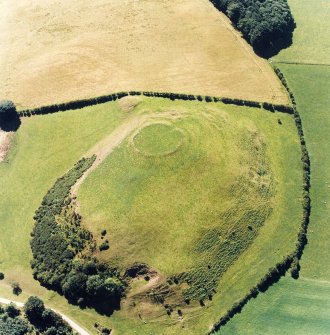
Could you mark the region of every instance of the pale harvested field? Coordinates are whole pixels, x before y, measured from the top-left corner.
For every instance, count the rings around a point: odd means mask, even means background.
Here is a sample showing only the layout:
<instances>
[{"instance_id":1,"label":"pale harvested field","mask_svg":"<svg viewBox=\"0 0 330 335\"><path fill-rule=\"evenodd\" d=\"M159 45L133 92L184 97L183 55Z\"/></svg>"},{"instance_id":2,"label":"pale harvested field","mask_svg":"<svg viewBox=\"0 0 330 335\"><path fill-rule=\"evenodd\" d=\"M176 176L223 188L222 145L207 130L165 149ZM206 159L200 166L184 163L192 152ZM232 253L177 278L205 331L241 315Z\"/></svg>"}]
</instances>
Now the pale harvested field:
<instances>
[{"instance_id":1,"label":"pale harvested field","mask_svg":"<svg viewBox=\"0 0 330 335\"><path fill-rule=\"evenodd\" d=\"M0 91L2 96L16 102L19 108L29 107L95 96L118 91L139 90L166 91L231 97L280 103L286 103L287 99L278 80L265 60L258 58L249 47L231 27L229 21L210 4L209 0L107 0L90 1L84 0L67 1L37 0L26 0L16 1L0 0Z\"/></svg>"}]
</instances>

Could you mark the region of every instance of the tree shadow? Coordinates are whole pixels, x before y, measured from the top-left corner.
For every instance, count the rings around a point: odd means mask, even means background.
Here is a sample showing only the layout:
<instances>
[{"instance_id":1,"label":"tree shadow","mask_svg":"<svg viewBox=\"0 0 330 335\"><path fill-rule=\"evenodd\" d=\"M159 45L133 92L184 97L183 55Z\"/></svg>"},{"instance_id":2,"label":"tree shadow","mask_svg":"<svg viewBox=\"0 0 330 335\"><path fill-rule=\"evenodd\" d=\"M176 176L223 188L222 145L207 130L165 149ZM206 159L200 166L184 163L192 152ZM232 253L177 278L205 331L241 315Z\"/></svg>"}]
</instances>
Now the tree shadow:
<instances>
[{"instance_id":1,"label":"tree shadow","mask_svg":"<svg viewBox=\"0 0 330 335\"><path fill-rule=\"evenodd\" d=\"M254 50L257 55L263 58L268 59L275 56L281 51L288 48L292 45L293 41L293 33L296 27L296 25L294 21L287 31L285 35L283 35L275 40L272 40L265 44L254 47Z\"/></svg>"},{"instance_id":2,"label":"tree shadow","mask_svg":"<svg viewBox=\"0 0 330 335\"><path fill-rule=\"evenodd\" d=\"M81 304L78 304L81 309L89 308L93 309L99 314L105 316L110 316L116 311L120 310L120 297L117 301L117 299L110 300L105 298L103 299L96 299L90 300ZM70 303L74 305L77 305L77 303L69 300L69 304Z\"/></svg>"},{"instance_id":3,"label":"tree shadow","mask_svg":"<svg viewBox=\"0 0 330 335\"><path fill-rule=\"evenodd\" d=\"M21 121L19 115L16 113L9 113L11 114L0 115L0 129L6 132L13 132L17 131L21 124Z\"/></svg>"}]
</instances>

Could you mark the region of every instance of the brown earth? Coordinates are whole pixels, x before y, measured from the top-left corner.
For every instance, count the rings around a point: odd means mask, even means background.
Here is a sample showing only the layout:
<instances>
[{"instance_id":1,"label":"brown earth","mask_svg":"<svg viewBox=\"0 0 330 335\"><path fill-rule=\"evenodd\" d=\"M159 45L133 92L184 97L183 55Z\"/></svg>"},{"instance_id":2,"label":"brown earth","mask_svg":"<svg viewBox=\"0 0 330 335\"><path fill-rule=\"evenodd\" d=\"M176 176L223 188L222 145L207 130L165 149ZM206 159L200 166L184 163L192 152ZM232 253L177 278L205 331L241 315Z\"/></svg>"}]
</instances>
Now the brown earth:
<instances>
[{"instance_id":1,"label":"brown earth","mask_svg":"<svg viewBox=\"0 0 330 335\"><path fill-rule=\"evenodd\" d=\"M279 103L287 103L287 98L272 70L266 61L256 56L251 48L232 27L227 18L212 6L209 0L111 0L99 0L95 2L84 0L68 1L34 0L0 1L0 90L4 98L11 99L21 108L31 107L96 96L120 91L135 90L163 91L221 96Z\"/></svg>"},{"instance_id":2,"label":"brown earth","mask_svg":"<svg viewBox=\"0 0 330 335\"><path fill-rule=\"evenodd\" d=\"M13 133L11 133L5 132L0 129L0 163L5 160L5 158L10 148L10 144Z\"/></svg>"}]
</instances>

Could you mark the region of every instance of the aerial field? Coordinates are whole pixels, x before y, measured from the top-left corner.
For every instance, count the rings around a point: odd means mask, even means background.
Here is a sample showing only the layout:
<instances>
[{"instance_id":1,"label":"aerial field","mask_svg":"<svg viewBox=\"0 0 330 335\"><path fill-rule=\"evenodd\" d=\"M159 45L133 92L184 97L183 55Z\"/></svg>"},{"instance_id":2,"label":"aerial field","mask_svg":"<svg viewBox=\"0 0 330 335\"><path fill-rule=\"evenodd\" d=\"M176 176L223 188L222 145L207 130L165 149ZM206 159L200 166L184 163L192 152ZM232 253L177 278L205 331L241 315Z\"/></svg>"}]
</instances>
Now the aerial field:
<instances>
[{"instance_id":1,"label":"aerial field","mask_svg":"<svg viewBox=\"0 0 330 335\"><path fill-rule=\"evenodd\" d=\"M0 5L0 69L0 90L5 97L14 101L19 108L32 107L97 96L114 92L134 90L143 90L199 94L238 98L287 104L287 98L278 80L265 60L256 56L251 48L232 27L229 20L212 5L209 0L190 1L186 0L146 1L122 0L89 2L84 0L74 1L26 1L2 1Z\"/></svg>"},{"instance_id":2,"label":"aerial field","mask_svg":"<svg viewBox=\"0 0 330 335\"><path fill-rule=\"evenodd\" d=\"M124 100L68 112L25 118L15 137L11 152L0 166L1 182L1 229L0 239L1 269L7 276L0 284L1 295L10 297L10 283L18 280L23 290L23 297L33 294L40 296L48 304L71 316L94 334L93 325L95 320L125 334L146 334L148 330L154 334L177 334L183 326L192 334L204 333L232 304L234 300L244 295L267 270L293 250L301 215L300 192L301 178L300 147L292 116L281 113L270 113L260 109L230 106L218 103L172 101L156 98L145 98L133 104ZM147 261L157 269L161 278L191 268L203 260L193 259L189 253L194 242L199 240L201 228L189 222L203 222L203 229L220 228L225 232L232 228L221 219L221 214L235 207L236 200L243 204L240 215L251 207L257 214L262 205L268 214L265 223L258 227L252 227L255 234L253 243L240 251L240 259L235 259L220 277L212 301L206 299L204 308L194 303L184 309L183 321L179 320L176 311L169 318L164 307L156 305L152 314L143 315L148 309L142 307L143 323L124 299L122 310L114 313L111 318L105 318L88 309L82 311L66 302L55 293L42 289L32 276L29 262L31 258L29 242L33 223L33 215L42 198L57 178L64 174L81 157L96 149L100 151L117 130L136 119L148 115L140 127L131 130L95 170L90 173L77 191L84 220L100 242L100 229L108 229L107 237L110 241L110 250L99 254L101 258L116 261L124 266L131 261ZM112 257L111 250L118 256L135 237L136 244L144 242L143 247L134 257L137 248L125 257ZM119 213L130 209L133 226L128 228L126 237L119 225L129 224ZM244 181L245 173L255 175L255 182L243 189L234 180ZM266 196L257 206L248 199L249 192ZM111 188L121 179L124 185L137 185L130 190L123 187L112 194ZM116 229L112 229L114 223L104 219L106 213L120 217ZM180 215L180 200L185 207L190 206L196 213ZM138 220L143 209L150 219L148 227ZM160 224L169 202L175 211L167 214L165 226ZM211 197L204 209L197 203L206 197ZM132 165L128 164L126 150L132 150ZM118 164L128 169L125 176L116 168ZM133 289L139 290L145 283L135 282ZM90 216L92 208L97 208L98 218ZM85 200L91 195L96 199L87 206ZM143 207L130 207L129 202L135 201ZM107 176L102 186L98 182L105 172ZM152 139L158 135L165 140L155 143ZM155 198L152 189L157 186L159 194ZM177 239L176 229L186 239ZM183 191L181 200L177 198L180 187ZM211 265L217 265L216 259L210 257ZM167 177L167 184L160 179L162 175ZM116 207L109 206L116 197ZM265 167L266 171L258 172L257 168ZM266 187L273 191L267 197ZM161 251L157 242L165 247ZM144 167L139 173L138 165ZM243 224L248 233L250 228ZM205 161L209 167L205 170Z\"/></svg>"},{"instance_id":3,"label":"aerial field","mask_svg":"<svg viewBox=\"0 0 330 335\"><path fill-rule=\"evenodd\" d=\"M100 259L124 269L135 262L146 262L156 271L155 284L161 284L167 277L186 271L192 283L187 292L189 297L198 297L200 284L207 289L209 281L220 279L219 285L210 286L219 293L214 294L211 301L206 301L207 310L202 310L194 304L182 308L184 316L183 321L174 314L169 318L163 306L148 302L147 289L154 288L152 284L140 282L135 284L127 299L123 303L121 311L115 313L112 322L117 332L128 334L146 334L149 330L155 334L169 334L181 332L182 325L193 334L203 333L211 322L228 309L234 300L240 297L273 265L293 250L300 218L300 190L301 176L298 145L293 121L290 115L267 113L261 110L248 109L242 114L240 108L227 106L218 111L215 104L208 104L206 110L198 103L175 103L154 99L138 105L133 113L145 115L151 110L156 111L116 148L111 153L85 180L78 191L78 200L85 227L92 231L100 246L102 242L101 231L106 229L110 248L97 254ZM225 241L237 234L243 246L247 239L240 234L241 228L247 237L254 231L255 241L245 249L237 245L234 250L240 258L230 258L224 249L232 253ZM142 302L134 297L144 292L145 296ZM136 323L138 316L144 320L146 324ZM251 198L258 198L257 205L249 202ZM131 308L132 300L136 302L137 308ZM217 272L228 261L223 272ZM279 126L278 118L285 121ZM284 185L292 185L286 190ZM264 258L266 252L269 258Z\"/></svg>"},{"instance_id":4,"label":"aerial field","mask_svg":"<svg viewBox=\"0 0 330 335\"><path fill-rule=\"evenodd\" d=\"M281 52L274 60L285 60L298 64L276 64L284 74L289 85L294 94L301 116L307 145L311 158L311 187L312 209L308 234L308 243L302 256L300 277L297 281L287 278L272 287L268 292L249 303L244 310L219 332L219 334L259 334L263 333L272 334L328 334L330 327L330 274L328 262L330 229L328 224L329 218L330 182L329 157L325 154L329 148L329 132L330 120L328 111L330 106L329 91L330 73L328 51L330 45L326 35L328 24L326 17L329 12L329 3L321 0L313 2L290 0L297 23L297 28L294 35L294 43L290 48ZM317 62L325 65L305 65L301 63L315 63Z\"/></svg>"},{"instance_id":5,"label":"aerial field","mask_svg":"<svg viewBox=\"0 0 330 335\"><path fill-rule=\"evenodd\" d=\"M295 19L296 25L293 36L293 44L288 48L283 50L273 58L273 61L279 62L279 61L299 63L326 64L330 64L330 45L329 40L330 20L329 22L330 4L328 0L318 0L314 1L306 0L288 0L292 13Z\"/></svg>"},{"instance_id":6,"label":"aerial field","mask_svg":"<svg viewBox=\"0 0 330 335\"><path fill-rule=\"evenodd\" d=\"M280 67L285 75L290 86L294 93L301 115L305 131L305 135L311 157L311 185L312 209L310 226L308 234L308 243L303 254L301 262L301 276L297 281L287 278L265 293L265 297L261 296L249 303L240 315L236 316L229 324L219 331L219 334L258 334L263 332L265 328L268 330L267 334L298 334L302 333L311 334L328 334L330 323L330 273L328 263L330 230L328 225L330 193L330 182L329 159L324 153L328 150L330 140L328 131L330 120L328 110L330 105L329 94L330 69L320 66L284 65Z\"/></svg>"}]
</instances>

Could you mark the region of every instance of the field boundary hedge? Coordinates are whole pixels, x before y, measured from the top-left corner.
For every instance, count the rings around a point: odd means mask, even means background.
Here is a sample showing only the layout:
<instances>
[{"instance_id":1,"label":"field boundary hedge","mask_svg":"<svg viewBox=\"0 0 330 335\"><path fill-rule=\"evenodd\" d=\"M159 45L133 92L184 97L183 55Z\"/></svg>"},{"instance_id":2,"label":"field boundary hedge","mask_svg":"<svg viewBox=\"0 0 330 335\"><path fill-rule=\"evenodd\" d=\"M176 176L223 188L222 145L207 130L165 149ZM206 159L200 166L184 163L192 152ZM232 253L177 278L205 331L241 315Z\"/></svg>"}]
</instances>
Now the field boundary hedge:
<instances>
[{"instance_id":1,"label":"field boundary hedge","mask_svg":"<svg viewBox=\"0 0 330 335\"><path fill-rule=\"evenodd\" d=\"M226 104L249 107L256 108L263 108L271 112L280 112L289 114L293 114L294 110L291 106L278 104L273 104L266 102L259 102L255 101L222 97L204 96L198 95L174 93L160 92L132 91L127 92L120 92L87 99L76 100L58 104L48 105L40 107L18 111L19 117L29 117L35 115L40 115L49 114L71 110L80 109L86 107L105 103L118 100L127 96L137 96L156 97L168 99L173 101L178 100L193 101L195 100L200 101L204 101L208 103L213 102L220 102Z\"/></svg>"},{"instance_id":2,"label":"field boundary hedge","mask_svg":"<svg viewBox=\"0 0 330 335\"><path fill-rule=\"evenodd\" d=\"M324 63L315 63L303 62L299 62L285 61L277 60L273 62L277 64L285 64L294 65L311 66L323 66L327 67L330 66L330 64Z\"/></svg>"},{"instance_id":3,"label":"field boundary hedge","mask_svg":"<svg viewBox=\"0 0 330 335\"><path fill-rule=\"evenodd\" d=\"M299 262L302 256L305 247L308 241L307 236L308 227L310 220L311 205L310 190L310 174L311 170L310 163L310 159L305 140L300 114L297 108L294 96L288 85L284 75L275 65L274 67L274 71L286 89L292 104L293 114L299 137L301 146L301 159L303 166L302 208L303 212L300 229L297 238L296 246L294 251L286 257L274 267L270 268L267 274L241 299L235 302L231 308L220 318L218 322L213 325L212 330L207 333L207 335L213 334L230 321L236 314L241 312L243 308L252 298L256 298L260 292L265 292L269 287L275 283L290 270L291 275L294 279L298 279L300 268Z\"/></svg>"}]
</instances>

